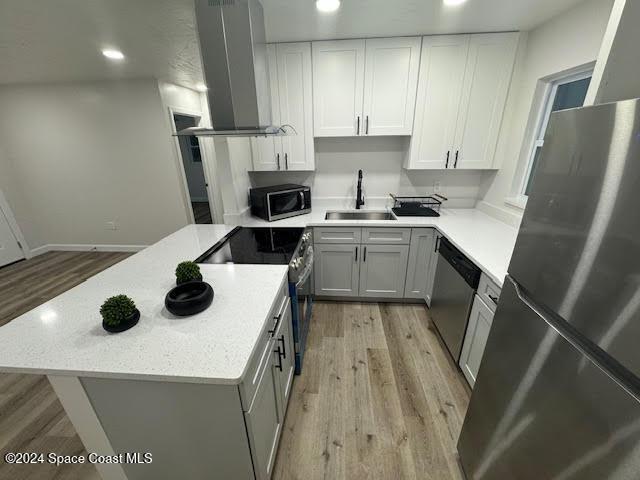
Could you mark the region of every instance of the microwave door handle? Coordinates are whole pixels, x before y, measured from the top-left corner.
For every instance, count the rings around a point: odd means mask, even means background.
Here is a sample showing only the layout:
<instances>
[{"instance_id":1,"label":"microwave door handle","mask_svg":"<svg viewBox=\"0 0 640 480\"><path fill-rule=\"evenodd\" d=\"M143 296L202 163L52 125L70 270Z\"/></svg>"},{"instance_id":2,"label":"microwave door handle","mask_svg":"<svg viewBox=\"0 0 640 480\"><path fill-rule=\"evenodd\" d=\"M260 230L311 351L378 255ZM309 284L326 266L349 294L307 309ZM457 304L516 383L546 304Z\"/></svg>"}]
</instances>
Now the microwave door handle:
<instances>
[{"instance_id":1,"label":"microwave door handle","mask_svg":"<svg viewBox=\"0 0 640 480\"><path fill-rule=\"evenodd\" d=\"M301 201L301 210L304 210L306 206L305 203L305 198L304 193L303 191L299 191L299 193Z\"/></svg>"}]
</instances>

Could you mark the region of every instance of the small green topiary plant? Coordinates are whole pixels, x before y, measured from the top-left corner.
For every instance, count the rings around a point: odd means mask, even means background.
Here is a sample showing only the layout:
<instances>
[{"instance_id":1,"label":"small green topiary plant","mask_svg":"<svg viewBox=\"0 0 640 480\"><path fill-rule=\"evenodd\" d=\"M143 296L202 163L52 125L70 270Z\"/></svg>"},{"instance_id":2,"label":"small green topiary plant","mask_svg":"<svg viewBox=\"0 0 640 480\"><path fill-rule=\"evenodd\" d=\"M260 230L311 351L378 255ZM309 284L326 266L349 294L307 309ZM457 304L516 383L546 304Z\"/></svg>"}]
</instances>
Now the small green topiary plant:
<instances>
[{"instance_id":1,"label":"small green topiary plant","mask_svg":"<svg viewBox=\"0 0 640 480\"><path fill-rule=\"evenodd\" d=\"M136 306L132 299L125 295L120 294L109 298L101 305L100 313L105 323L110 326L117 326L129 319L130 319L136 310Z\"/></svg>"},{"instance_id":2,"label":"small green topiary plant","mask_svg":"<svg viewBox=\"0 0 640 480\"><path fill-rule=\"evenodd\" d=\"M202 276L200 271L200 267L193 261L185 261L178 264L175 272L176 278L176 282L179 284L195 280L202 280Z\"/></svg>"}]
</instances>

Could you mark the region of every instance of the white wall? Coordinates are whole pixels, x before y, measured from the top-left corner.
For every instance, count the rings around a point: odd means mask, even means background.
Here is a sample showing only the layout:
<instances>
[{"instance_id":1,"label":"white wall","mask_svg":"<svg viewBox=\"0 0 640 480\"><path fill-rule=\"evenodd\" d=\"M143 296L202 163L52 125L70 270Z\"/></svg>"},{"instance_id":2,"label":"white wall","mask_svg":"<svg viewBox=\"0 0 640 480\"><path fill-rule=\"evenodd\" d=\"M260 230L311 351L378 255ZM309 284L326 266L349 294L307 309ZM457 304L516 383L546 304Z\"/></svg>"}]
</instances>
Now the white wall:
<instances>
[{"instance_id":1,"label":"white wall","mask_svg":"<svg viewBox=\"0 0 640 480\"><path fill-rule=\"evenodd\" d=\"M511 197L515 174L520 174L518 167L525 152L522 152L523 141L526 145L535 127L531 114L540 99L541 85L540 79L592 62L596 60L611 10L613 0L588 0L530 31L520 46L514 79L509 95L496 155L496 159L501 168L498 172L485 174L482 189L482 202L484 206L508 216L521 216L522 210L505 203L505 198Z\"/></svg>"},{"instance_id":2,"label":"white wall","mask_svg":"<svg viewBox=\"0 0 640 480\"><path fill-rule=\"evenodd\" d=\"M281 183L302 183L312 187L312 195L316 202L329 201L333 204L338 204L345 208L353 208L356 194L357 170L362 169L364 173L363 188L368 206L377 207L386 204L390 193L405 195L418 195L433 194L436 181L441 184L441 194L446 195L451 200L446 204L451 207L473 207L478 197L482 173L477 171L459 171L407 172L402 166L408 144L408 137L369 137L365 138L315 138L316 172L254 172L250 174L252 185L257 186L271 185Z\"/></svg>"},{"instance_id":3,"label":"white wall","mask_svg":"<svg viewBox=\"0 0 640 480\"><path fill-rule=\"evenodd\" d=\"M175 161L173 141L156 80L149 79L121 82L107 82L0 87L0 141L5 153L0 179L0 186L6 195L31 249L48 244L115 245L144 245L153 243L187 223ZM118 230L108 230L104 224L109 221L116 221Z\"/></svg>"}]
</instances>

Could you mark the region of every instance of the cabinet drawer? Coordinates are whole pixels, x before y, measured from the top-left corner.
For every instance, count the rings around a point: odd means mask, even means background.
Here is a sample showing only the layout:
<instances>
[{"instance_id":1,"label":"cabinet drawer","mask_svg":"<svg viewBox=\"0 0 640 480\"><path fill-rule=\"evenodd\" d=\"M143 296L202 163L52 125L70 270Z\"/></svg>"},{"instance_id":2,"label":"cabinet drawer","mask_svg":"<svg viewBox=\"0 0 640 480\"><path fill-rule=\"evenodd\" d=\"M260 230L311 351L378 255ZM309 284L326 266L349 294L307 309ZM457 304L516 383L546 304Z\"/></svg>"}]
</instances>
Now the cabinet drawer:
<instances>
[{"instance_id":1,"label":"cabinet drawer","mask_svg":"<svg viewBox=\"0 0 640 480\"><path fill-rule=\"evenodd\" d=\"M362 244L409 244L411 236L411 228L395 228L382 227L378 228L362 228Z\"/></svg>"},{"instance_id":2,"label":"cabinet drawer","mask_svg":"<svg viewBox=\"0 0 640 480\"><path fill-rule=\"evenodd\" d=\"M243 410L247 411L250 407L266 363L271 363L272 355L275 343L274 334L280 319L287 318L286 311L290 306L288 291L288 282L285 280L278 294L268 318L260 339L250 361L242 382L239 387Z\"/></svg>"},{"instance_id":3,"label":"cabinet drawer","mask_svg":"<svg viewBox=\"0 0 640 480\"><path fill-rule=\"evenodd\" d=\"M485 304L494 312L495 312L499 298L501 293L501 289L484 273L482 273L479 284L477 293Z\"/></svg>"},{"instance_id":4,"label":"cabinet drawer","mask_svg":"<svg viewBox=\"0 0 640 480\"><path fill-rule=\"evenodd\" d=\"M337 244L357 244L361 243L361 227L316 227L314 230L314 243Z\"/></svg>"}]
</instances>

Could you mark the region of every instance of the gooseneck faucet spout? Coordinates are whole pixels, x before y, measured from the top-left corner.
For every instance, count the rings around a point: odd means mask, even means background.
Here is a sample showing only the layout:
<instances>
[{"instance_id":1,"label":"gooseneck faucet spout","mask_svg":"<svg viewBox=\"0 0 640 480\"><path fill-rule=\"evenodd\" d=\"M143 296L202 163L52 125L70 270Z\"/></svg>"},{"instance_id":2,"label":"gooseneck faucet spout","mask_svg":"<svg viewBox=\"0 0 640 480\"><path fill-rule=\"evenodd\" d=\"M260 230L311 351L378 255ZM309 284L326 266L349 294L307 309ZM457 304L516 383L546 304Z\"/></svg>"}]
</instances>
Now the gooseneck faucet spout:
<instances>
[{"instance_id":1,"label":"gooseneck faucet spout","mask_svg":"<svg viewBox=\"0 0 640 480\"><path fill-rule=\"evenodd\" d=\"M358 173L357 192L356 204L355 208L359 210L361 206L365 204L365 203L362 191L362 187L363 171L359 169Z\"/></svg>"}]
</instances>

